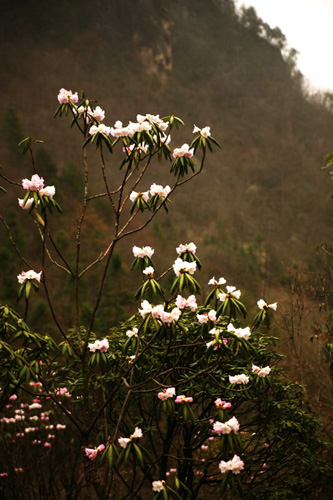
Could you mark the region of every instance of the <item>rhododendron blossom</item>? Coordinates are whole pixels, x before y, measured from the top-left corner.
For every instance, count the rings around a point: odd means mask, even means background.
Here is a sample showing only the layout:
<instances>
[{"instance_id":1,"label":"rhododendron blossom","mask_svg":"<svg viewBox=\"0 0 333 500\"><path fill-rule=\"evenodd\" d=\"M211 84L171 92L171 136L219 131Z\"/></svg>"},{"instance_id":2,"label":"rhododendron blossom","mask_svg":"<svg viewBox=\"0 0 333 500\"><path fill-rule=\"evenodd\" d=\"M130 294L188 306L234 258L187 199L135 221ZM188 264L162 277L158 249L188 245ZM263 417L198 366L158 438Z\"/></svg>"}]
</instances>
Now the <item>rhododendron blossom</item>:
<instances>
[{"instance_id":1,"label":"rhododendron blossom","mask_svg":"<svg viewBox=\"0 0 333 500\"><path fill-rule=\"evenodd\" d=\"M180 295L178 295L176 299L176 306L180 309L184 309L185 307L189 307L193 312L197 307L197 304L195 295L191 295L186 299Z\"/></svg>"},{"instance_id":2,"label":"rhododendron blossom","mask_svg":"<svg viewBox=\"0 0 333 500\"><path fill-rule=\"evenodd\" d=\"M122 122L118 120L111 129L110 132L113 137L125 137L132 136L134 132L133 128L129 125L127 127L123 127L123 126Z\"/></svg>"},{"instance_id":3,"label":"rhododendron blossom","mask_svg":"<svg viewBox=\"0 0 333 500\"><path fill-rule=\"evenodd\" d=\"M34 201L35 200L31 197L30 199L29 197L24 205L24 199L22 199L18 198L18 203L20 207L26 210L30 209L31 206ZM39 204L39 201L38 202Z\"/></svg>"},{"instance_id":4,"label":"rhododendron blossom","mask_svg":"<svg viewBox=\"0 0 333 500\"><path fill-rule=\"evenodd\" d=\"M159 481L159 480L157 481L153 481L152 484L152 488L154 492L159 492L164 490L165 488L165 482L163 481Z\"/></svg>"},{"instance_id":5,"label":"rhododendron blossom","mask_svg":"<svg viewBox=\"0 0 333 500\"><path fill-rule=\"evenodd\" d=\"M214 403L216 407L216 408L225 410L231 408L232 404L229 402L223 401L219 398L215 400Z\"/></svg>"},{"instance_id":6,"label":"rhododendron blossom","mask_svg":"<svg viewBox=\"0 0 333 500\"><path fill-rule=\"evenodd\" d=\"M224 434L237 433L239 429L239 423L236 417L232 417L229 421L223 423L218 421L214 422L213 427L214 432L215 432L219 435Z\"/></svg>"},{"instance_id":7,"label":"rhododendron blossom","mask_svg":"<svg viewBox=\"0 0 333 500\"><path fill-rule=\"evenodd\" d=\"M146 300L144 300L143 302L142 300L141 307L143 309L138 309L141 316L144 318L149 314L152 312L152 307L150 303Z\"/></svg>"},{"instance_id":8,"label":"rhododendron blossom","mask_svg":"<svg viewBox=\"0 0 333 500\"><path fill-rule=\"evenodd\" d=\"M184 156L190 158L192 158L194 153L194 148L190 149L190 147L188 144L184 144L179 148L175 148L173 151L173 158L183 157Z\"/></svg>"},{"instance_id":9,"label":"rhododendron blossom","mask_svg":"<svg viewBox=\"0 0 333 500\"><path fill-rule=\"evenodd\" d=\"M177 254L180 255L183 253L188 252L195 254L196 252L197 246L192 242L188 244L180 244L176 249Z\"/></svg>"},{"instance_id":10,"label":"rhododendron blossom","mask_svg":"<svg viewBox=\"0 0 333 500\"><path fill-rule=\"evenodd\" d=\"M159 316L162 321L163 322L169 325L174 322L178 321L180 317L181 313L180 309L179 309L176 307L172 309L171 312L162 311Z\"/></svg>"},{"instance_id":11,"label":"rhododendron blossom","mask_svg":"<svg viewBox=\"0 0 333 500\"><path fill-rule=\"evenodd\" d=\"M134 439L138 439L142 437L143 435L141 428L137 427L135 427L135 429L133 433L130 437L131 438L124 438L120 437L118 440L119 443L122 448L126 448L127 445Z\"/></svg>"},{"instance_id":12,"label":"rhododendron blossom","mask_svg":"<svg viewBox=\"0 0 333 500\"><path fill-rule=\"evenodd\" d=\"M193 401L193 397L187 397L184 395L178 395L175 400L175 403L192 403Z\"/></svg>"},{"instance_id":13,"label":"rhododendron blossom","mask_svg":"<svg viewBox=\"0 0 333 500\"><path fill-rule=\"evenodd\" d=\"M105 446L103 443L96 448L93 449L89 448L85 448L85 452L87 456L90 460L95 460L98 454L99 453L105 450Z\"/></svg>"},{"instance_id":14,"label":"rhododendron blossom","mask_svg":"<svg viewBox=\"0 0 333 500\"><path fill-rule=\"evenodd\" d=\"M92 352L96 352L96 350L98 350L102 352L106 352L109 348L109 343L107 338L106 338L102 340L97 340L93 343L88 344L89 350Z\"/></svg>"},{"instance_id":15,"label":"rhododendron blossom","mask_svg":"<svg viewBox=\"0 0 333 500\"><path fill-rule=\"evenodd\" d=\"M217 287L220 286L221 286L226 283L226 282L225 278L221 277L217 281L214 276L213 278L210 279L208 283L209 285L213 285Z\"/></svg>"},{"instance_id":16,"label":"rhododendron blossom","mask_svg":"<svg viewBox=\"0 0 333 500\"><path fill-rule=\"evenodd\" d=\"M149 246L141 247L134 246L132 250L133 252L134 257L138 258L142 258L147 257L151 258L154 253L154 249Z\"/></svg>"},{"instance_id":17,"label":"rhododendron blossom","mask_svg":"<svg viewBox=\"0 0 333 500\"><path fill-rule=\"evenodd\" d=\"M267 304L263 299L260 299L257 303L259 309L263 310L267 310L269 308L273 309L275 312L277 309L277 302L271 304Z\"/></svg>"},{"instance_id":18,"label":"rhododendron blossom","mask_svg":"<svg viewBox=\"0 0 333 500\"><path fill-rule=\"evenodd\" d=\"M134 337L133 336L137 337L138 335L138 329L134 327L132 330L130 330L126 331L126 335L130 338Z\"/></svg>"},{"instance_id":19,"label":"rhododendron blossom","mask_svg":"<svg viewBox=\"0 0 333 500\"><path fill-rule=\"evenodd\" d=\"M158 185L154 183L150 186L150 195L153 196L157 195L163 198L165 198L168 196L171 191L171 187L168 185L163 188L163 186L162 185Z\"/></svg>"},{"instance_id":20,"label":"rhododendron blossom","mask_svg":"<svg viewBox=\"0 0 333 500\"><path fill-rule=\"evenodd\" d=\"M26 178L22 180L22 185L23 189L33 191L38 191L44 187L44 179L35 173L33 176L32 174L31 180L27 179Z\"/></svg>"},{"instance_id":21,"label":"rhododendron blossom","mask_svg":"<svg viewBox=\"0 0 333 500\"><path fill-rule=\"evenodd\" d=\"M142 273L151 278L152 277L153 277L155 269L151 266L149 266L142 271Z\"/></svg>"},{"instance_id":22,"label":"rhododendron blossom","mask_svg":"<svg viewBox=\"0 0 333 500\"><path fill-rule=\"evenodd\" d=\"M234 286L226 286L227 292L228 293L220 293L218 296L220 300L220 301L224 302L227 298L234 298L238 300L239 299L241 295L241 291L240 290L236 290L236 287Z\"/></svg>"},{"instance_id":23,"label":"rhododendron blossom","mask_svg":"<svg viewBox=\"0 0 333 500\"><path fill-rule=\"evenodd\" d=\"M149 198L149 191L143 192L138 192L132 191L129 197L131 202L133 203L135 202L137 198L141 198L146 202L148 202Z\"/></svg>"},{"instance_id":24,"label":"rhododendron blossom","mask_svg":"<svg viewBox=\"0 0 333 500\"><path fill-rule=\"evenodd\" d=\"M158 393L157 395L160 400L164 401L175 396L176 392L175 388L173 387L169 388L167 388L163 389L163 391Z\"/></svg>"},{"instance_id":25,"label":"rhododendron blossom","mask_svg":"<svg viewBox=\"0 0 333 500\"><path fill-rule=\"evenodd\" d=\"M40 195L45 196L47 196L53 198L55 194L56 191L55 186L46 186L46 187L39 190Z\"/></svg>"},{"instance_id":26,"label":"rhododendron blossom","mask_svg":"<svg viewBox=\"0 0 333 500\"><path fill-rule=\"evenodd\" d=\"M178 257L173 265L173 268L175 273L178 277L183 273L188 273L192 275L193 275L196 270L197 265L196 262L191 262L183 261L183 260L179 258Z\"/></svg>"},{"instance_id":27,"label":"rhododendron blossom","mask_svg":"<svg viewBox=\"0 0 333 500\"><path fill-rule=\"evenodd\" d=\"M202 137L206 138L210 136L211 135L210 130L210 126L205 126L205 127L201 129L195 125L194 126L193 133L197 133L199 132Z\"/></svg>"},{"instance_id":28,"label":"rhododendron blossom","mask_svg":"<svg viewBox=\"0 0 333 500\"><path fill-rule=\"evenodd\" d=\"M74 93L73 94L71 90L67 90L63 88L61 88L58 95L57 98L60 104L65 104L71 102L77 104L78 100L78 93L76 92Z\"/></svg>"},{"instance_id":29,"label":"rhododendron blossom","mask_svg":"<svg viewBox=\"0 0 333 500\"><path fill-rule=\"evenodd\" d=\"M93 125L90 127L89 132L90 135L94 135L98 133L105 134L103 135L109 136L111 132L111 128L103 124L99 124L98 126L94 125Z\"/></svg>"},{"instance_id":30,"label":"rhododendron blossom","mask_svg":"<svg viewBox=\"0 0 333 500\"><path fill-rule=\"evenodd\" d=\"M39 283L40 281L42 272L36 273L35 271L31 270L30 270L26 272L22 271L17 277L19 283L22 284L27 280L31 280L36 279Z\"/></svg>"},{"instance_id":31,"label":"rhododendron blossom","mask_svg":"<svg viewBox=\"0 0 333 500\"><path fill-rule=\"evenodd\" d=\"M213 322L215 322L217 321L216 314L217 314L215 310L211 310L207 313L199 314L198 312L197 317L199 323L204 324L208 322L209 320Z\"/></svg>"},{"instance_id":32,"label":"rhododendron blossom","mask_svg":"<svg viewBox=\"0 0 333 500\"><path fill-rule=\"evenodd\" d=\"M271 369L269 366L263 367L259 367L253 364L252 367L252 372L256 373L259 377L265 377L270 374Z\"/></svg>"},{"instance_id":33,"label":"rhododendron blossom","mask_svg":"<svg viewBox=\"0 0 333 500\"><path fill-rule=\"evenodd\" d=\"M229 323L227 329L228 332L232 333L239 338L246 340L248 340L249 339L251 335L251 331L249 327L241 328L235 328L232 323Z\"/></svg>"},{"instance_id":34,"label":"rhododendron blossom","mask_svg":"<svg viewBox=\"0 0 333 500\"><path fill-rule=\"evenodd\" d=\"M223 474L229 471L233 472L235 474L239 474L244 468L244 463L240 458L239 456L235 455L232 459L227 462L223 461L223 460L219 463L219 467L222 474Z\"/></svg>"},{"instance_id":35,"label":"rhododendron blossom","mask_svg":"<svg viewBox=\"0 0 333 500\"><path fill-rule=\"evenodd\" d=\"M247 384L249 381L249 377L244 374L238 374L240 375L230 376L229 377L229 382L232 384Z\"/></svg>"}]
</instances>

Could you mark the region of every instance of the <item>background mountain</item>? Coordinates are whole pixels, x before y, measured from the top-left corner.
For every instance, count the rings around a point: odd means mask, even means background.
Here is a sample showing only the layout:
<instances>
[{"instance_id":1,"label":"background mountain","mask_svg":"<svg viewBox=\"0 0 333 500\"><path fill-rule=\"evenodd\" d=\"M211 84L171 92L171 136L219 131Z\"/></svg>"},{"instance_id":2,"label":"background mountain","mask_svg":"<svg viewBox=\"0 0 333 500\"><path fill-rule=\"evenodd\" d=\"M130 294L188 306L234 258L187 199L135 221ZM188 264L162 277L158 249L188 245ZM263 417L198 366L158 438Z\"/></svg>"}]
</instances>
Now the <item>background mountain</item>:
<instances>
[{"instance_id":1,"label":"background mountain","mask_svg":"<svg viewBox=\"0 0 333 500\"><path fill-rule=\"evenodd\" d=\"M176 114L184 119L186 126L178 135L173 147L192 140L193 123L199 126L211 125L214 136L222 143L222 151L216 151L208 160L204 173L172 200L171 217L163 216L147 231L122 247L114 260L112 270L116 280L109 283L98 326L101 331L137 307L131 298L138 281L129 272L132 244L151 244L156 250L156 261L161 268L170 265L176 244L194 241L204 265L201 282L206 283L209 277L224 275L231 284L243 287L251 299L263 295L276 300L286 296L282 288L289 280L286 269L296 268L322 269L322 258L313 252L316 245L328 239L332 210L328 180L320 170L324 155L332 148L333 114L327 107L304 94L301 75L296 71L294 51L290 50L280 29L272 29L257 17L253 8L238 14L231 0L116 0L68 1L7 0L2 2L1 30L2 68L0 113L2 117L1 156L6 175L18 181L28 175L28 161L17 149L17 142L28 135L45 141L36 156L38 172L59 188L58 198L65 212L63 217L56 217L56 238L69 259L73 258L74 222L80 209L82 160L81 139L64 120L53 119L57 93L61 87L84 91L89 98L96 99L106 112L106 125L112 125L117 120L134 120L137 113ZM16 197L21 195L19 188L15 195L1 195L2 211L21 247L38 264L34 258L41 246L33 236L34 223L27 223L25 214L16 209ZM86 240L89 245L88 258L96 257L104 244L110 219L109 207L100 202L87 218ZM14 304L17 291L16 277L22 265L12 252L2 227L0 253L5 266L2 282L1 298ZM32 308L31 319L37 327L45 327L46 304L42 294ZM54 273L54 297L61 296L64 319L71 309L64 299L70 286L59 279ZM81 290L88 320L98 271ZM157 166L149 180L166 182L169 176ZM98 191L100 182L97 174L92 176L92 184ZM111 169L117 169L117 157L108 159ZM91 150L92 163L97 160Z\"/></svg>"}]
</instances>

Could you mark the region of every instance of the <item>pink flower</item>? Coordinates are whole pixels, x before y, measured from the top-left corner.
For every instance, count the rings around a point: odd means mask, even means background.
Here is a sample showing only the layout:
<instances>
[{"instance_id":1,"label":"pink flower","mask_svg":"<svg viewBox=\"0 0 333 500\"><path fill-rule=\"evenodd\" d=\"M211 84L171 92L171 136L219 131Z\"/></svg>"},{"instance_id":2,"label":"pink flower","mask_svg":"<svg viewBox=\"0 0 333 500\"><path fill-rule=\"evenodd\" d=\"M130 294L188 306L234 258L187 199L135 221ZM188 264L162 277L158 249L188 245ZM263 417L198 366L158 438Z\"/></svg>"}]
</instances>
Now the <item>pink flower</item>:
<instances>
[{"instance_id":1,"label":"pink flower","mask_svg":"<svg viewBox=\"0 0 333 500\"><path fill-rule=\"evenodd\" d=\"M178 395L175 400L175 403L192 403L193 401L193 397L187 397L184 395Z\"/></svg>"},{"instance_id":2,"label":"pink flower","mask_svg":"<svg viewBox=\"0 0 333 500\"><path fill-rule=\"evenodd\" d=\"M107 338L106 338L102 340L97 340L93 343L88 344L88 345L90 352L96 352L96 350L98 350L102 352L106 352L109 348L109 343Z\"/></svg>"},{"instance_id":3,"label":"pink flower","mask_svg":"<svg viewBox=\"0 0 333 500\"><path fill-rule=\"evenodd\" d=\"M78 101L78 94L77 92L73 94L71 90L67 90L63 88L60 90L58 95L57 98L60 104L65 104L69 102L75 103L75 105Z\"/></svg>"},{"instance_id":4,"label":"pink flower","mask_svg":"<svg viewBox=\"0 0 333 500\"><path fill-rule=\"evenodd\" d=\"M12 394L14 395L11 395L9 399L10 401L14 401L18 398L16 394Z\"/></svg>"},{"instance_id":5,"label":"pink flower","mask_svg":"<svg viewBox=\"0 0 333 500\"><path fill-rule=\"evenodd\" d=\"M194 126L193 133L195 133L199 132L202 137L206 138L210 136L211 134L210 130L210 126L205 126L205 127L201 129L195 125Z\"/></svg>"},{"instance_id":6,"label":"pink flower","mask_svg":"<svg viewBox=\"0 0 333 500\"><path fill-rule=\"evenodd\" d=\"M47 448L52 446L51 443L47 442L46 443L45 441L43 446Z\"/></svg>"},{"instance_id":7,"label":"pink flower","mask_svg":"<svg viewBox=\"0 0 333 500\"><path fill-rule=\"evenodd\" d=\"M192 310L190 311L194 311L197 307L196 297L193 295L191 295L186 299L180 295L178 295L176 301L176 306L180 309L185 309L183 308L188 307Z\"/></svg>"},{"instance_id":8,"label":"pink flower","mask_svg":"<svg viewBox=\"0 0 333 500\"><path fill-rule=\"evenodd\" d=\"M85 452L87 456L90 460L95 460L97 456L98 453L97 449L95 449L85 448Z\"/></svg>"},{"instance_id":9,"label":"pink flower","mask_svg":"<svg viewBox=\"0 0 333 500\"><path fill-rule=\"evenodd\" d=\"M180 255L183 253L188 252L194 254L196 253L196 249L197 249L196 245L192 242L188 244L180 244L176 249L177 254Z\"/></svg>"},{"instance_id":10,"label":"pink flower","mask_svg":"<svg viewBox=\"0 0 333 500\"><path fill-rule=\"evenodd\" d=\"M105 448L104 444L100 444L99 446L94 449L89 448L85 448L85 452L87 456L90 460L95 460L98 454L98 453L102 452Z\"/></svg>"},{"instance_id":11,"label":"pink flower","mask_svg":"<svg viewBox=\"0 0 333 500\"><path fill-rule=\"evenodd\" d=\"M36 174L32 175L31 180L27 179L23 179L22 181L22 185L23 189L29 190L32 191L38 191L44 187L44 179L40 177Z\"/></svg>"},{"instance_id":12,"label":"pink flower","mask_svg":"<svg viewBox=\"0 0 333 500\"><path fill-rule=\"evenodd\" d=\"M184 156L190 158L192 158L194 153L194 148L190 149L190 147L188 144L184 144L180 147L182 148L175 148L173 151L173 158L183 157Z\"/></svg>"},{"instance_id":13,"label":"pink flower","mask_svg":"<svg viewBox=\"0 0 333 500\"><path fill-rule=\"evenodd\" d=\"M157 395L160 400L164 401L175 396L175 388L173 387L169 388L167 388L163 389L163 391L158 393L158 395Z\"/></svg>"},{"instance_id":14,"label":"pink flower","mask_svg":"<svg viewBox=\"0 0 333 500\"><path fill-rule=\"evenodd\" d=\"M231 408L232 404L229 402L223 401L219 398L214 401L215 406L219 409L227 409Z\"/></svg>"},{"instance_id":15,"label":"pink flower","mask_svg":"<svg viewBox=\"0 0 333 500\"><path fill-rule=\"evenodd\" d=\"M105 117L105 111L103 110L98 106L94 109L95 110L88 113L94 118L99 121L103 121Z\"/></svg>"}]
</instances>

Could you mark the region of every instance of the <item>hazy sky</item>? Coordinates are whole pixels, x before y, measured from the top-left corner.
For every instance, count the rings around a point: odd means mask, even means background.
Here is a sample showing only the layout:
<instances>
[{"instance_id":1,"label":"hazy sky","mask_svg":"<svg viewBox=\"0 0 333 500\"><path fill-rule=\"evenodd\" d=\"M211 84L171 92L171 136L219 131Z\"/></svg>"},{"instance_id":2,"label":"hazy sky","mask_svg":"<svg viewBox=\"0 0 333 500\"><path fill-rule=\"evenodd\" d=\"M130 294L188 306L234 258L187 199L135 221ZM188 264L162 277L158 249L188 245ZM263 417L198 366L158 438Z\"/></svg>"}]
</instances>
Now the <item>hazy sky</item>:
<instances>
[{"instance_id":1,"label":"hazy sky","mask_svg":"<svg viewBox=\"0 0 333 500\"><path fill-rule=\"evenodd\" d=\"M272 27L278 26L286 36L290 46L299 51L298 66L301 71L310 81L313 87L323 90L333 91L333 0L236 0L237 5L253 6L260 17Z\"/></svg>"}]
</instances>

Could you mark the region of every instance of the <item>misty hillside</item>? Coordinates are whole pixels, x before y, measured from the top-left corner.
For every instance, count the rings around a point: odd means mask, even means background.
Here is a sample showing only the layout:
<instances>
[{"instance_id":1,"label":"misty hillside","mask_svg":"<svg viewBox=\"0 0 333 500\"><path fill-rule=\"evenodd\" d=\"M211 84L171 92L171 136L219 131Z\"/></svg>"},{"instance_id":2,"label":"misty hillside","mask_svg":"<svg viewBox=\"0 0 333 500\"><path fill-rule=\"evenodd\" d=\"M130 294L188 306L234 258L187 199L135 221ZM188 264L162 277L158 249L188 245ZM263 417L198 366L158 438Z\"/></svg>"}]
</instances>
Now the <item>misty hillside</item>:
<instances>
[{"instance_id":1,"label":"misty hillside","mask_svg":"<svg viewBox=\"0 0 333 500\"><path fill-rule=\"evenodd\" d=\"M179 134L173 147L192 140L193 124L212 127L212 132L223 148L209 157L205 171L189 188L173 198L172 219L162 218L148 238L161 250L165 244L164 232L168 231L170 244L194 240L199 247L203 262L209 260L207 275L223 273L234 282L251 288L253 281L260 294L268 275L281 282L284 267L297 263L316 267L315 245L329 239L332 212L328 179L320 170L323 158L332 146L333 115L322 106L307 99L302 90L301 77L295 70L294 61L282 57L279 34L269 40L259 35L260 20L253 16L243 20L236 14L232 0L131 0L53 1L29 0L3 1L0 42L2 47L1 112L3 130L8 130L8 121L14 109L24 136L30 135L45 141L44 152L39 158L41 170L45 154L59 179L70 163L78 172L82 169L81 140L66 120L53 120L53 113L57 105L56 96L61 87L83 91L106 110L105 124L111 125L119 119L125 122L140 113L176 114L184 119L186 126ZM27 172L27 160L19 157L5 132L1 137L2 164L7 174L19 181ZM106 230L108 217L101 205L101 231ZM164 182L168 177L157 169L159 178L152 176L152 180ZM63 196L63 206L66 211L67 196ZM126 266L131 258L127 251ZM10 197L0 199L7 204ZM94 179L97 190L99 180Z\"/></svg>"}]
</instances>

